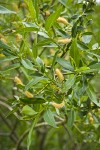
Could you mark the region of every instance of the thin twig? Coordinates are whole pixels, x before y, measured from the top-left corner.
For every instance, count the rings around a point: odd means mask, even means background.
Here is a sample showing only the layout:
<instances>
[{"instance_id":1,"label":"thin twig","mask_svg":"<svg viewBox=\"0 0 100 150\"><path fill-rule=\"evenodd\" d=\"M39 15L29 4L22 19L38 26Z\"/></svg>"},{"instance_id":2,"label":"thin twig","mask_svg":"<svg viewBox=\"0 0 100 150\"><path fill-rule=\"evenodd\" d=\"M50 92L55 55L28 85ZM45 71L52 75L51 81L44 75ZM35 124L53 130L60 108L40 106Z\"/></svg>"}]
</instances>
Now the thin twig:
<instances>
[{"instance_id":1,"label":"thin twig","mask_svg":"<svg viewBox=\"0 0 100 150\"><path fill-rule=\"evenodd\" d=\"M13 110L12 107L11 107L7 104L3 103L5 102L0 101L0 105L1 105L5 107L11 111ZM13 113L19 120L20 118L16 112Z\"/></svg>"},{"instance_id":2,"label":"thin twig","mask_svg":"<svg viewBox=\"0 0 100 150\"><path fill-rule=\"evenodd\" d=\"M8 120L6 119L5 119L4 115L0 113L0 116L9 129L12 130L12 126ZM10 137L15 144L17 141L17 136L15 132L12 133L14 134L9 134Z\"/></svg>"},{"instance_id":3,"label":"thin twig","mask_svg":"<svg viewBox=\"0 0 100 150\"><path fill-rule=\"evenodd\" d=\"M74 141L72 136L67 127L67 125L66 127L64 123L63 125L64 129L65 129L69 136L72 141Z\"/></svg>"}]
</instances>

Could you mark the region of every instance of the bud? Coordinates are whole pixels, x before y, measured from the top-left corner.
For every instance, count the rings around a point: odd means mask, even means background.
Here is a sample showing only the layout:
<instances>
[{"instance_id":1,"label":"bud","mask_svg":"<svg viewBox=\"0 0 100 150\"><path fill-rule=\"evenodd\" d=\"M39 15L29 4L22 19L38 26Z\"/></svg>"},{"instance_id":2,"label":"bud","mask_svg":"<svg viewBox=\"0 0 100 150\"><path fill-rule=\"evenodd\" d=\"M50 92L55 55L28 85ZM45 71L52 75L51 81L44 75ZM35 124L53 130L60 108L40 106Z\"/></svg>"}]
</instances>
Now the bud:
<instances>
[{"instance_id":1,"label":"bud","mask_svg":"<svg viewBox=\"0 0 100 150\"><path fill-rule=\"evenodd\" d=\"M51 15L50 14L50 11L46 11L45 14L47 16Z\"/></svg>"},{"instance_id":2,"label":"bud","mask_svg":"<svg viewBox=\"0 0 100 150\"><path fill-rule=\"evenodd\" d=\"M60 108L64 107L65 104L64 101L63 102L59 104L54 102L50 102L52 103L50 104L56 108L60 109Z\"/></svg>"},{"instance_id":3,"label":"bud","mask_svg":"<svg viewBox=\"0 0 100 150\"><path fill-rule=\"evenodd\" d=\"M18 6L16 3L12 3L13 10L17 12L19 11Z\"/></svg>"},{"instance_id":4,"label":"bud","mask_svg":"<svg viewBox=\"0 0 100 150\"><path fill-rule=\"evenodd\" d=\"M55 71L59 79L62 81L64 80L64 77L61 71L57 68Z\"/></svg>"},{"instance_id":5,"label":"bud","mask_svg":"<svg viewBox=\"0 0 100 150\"><path fill-rule=\"evenodd\" d=\"M20 7L25 8L27 8L27 4L23 2L20 4Z\"/></svg>"},{"instance_id":6,"label":"bud","mask_svg":"<svg viewBox=\"0 0 100 150\"><path fill-rule=\"evenodd\" d=\"M16 76L14 80L17 84L23 85L22 81L20 80L21 79Z\"/></svg>"},{"instance_id":7,"label":"bud","mask_svg":"<svg viewBox=\"0 0 100 150\"><path fill-rule=\"evenodd\" d=\"M91 117L92 117L92 115L89 111L88 116Z\"/></svg>"},{"instance_id":8,"label":"bud","mask_svg":"<svg viewBox=\"0 0 100 150\"><path fill-rule=\"evenodd\" d=\"M59 17L57 20L57 22L62 23L66 25L68 25L69 24L67 20L63 17Z\"/></svg>"},{"instance_id":9,"label":"bud","mask_svg":"<svg viewBox=\"0 0 100 150\"><path fill-rule=\"evenodd\" d=\"M64 39L60 39L59 38L58 43L63 44L67 44L71 42L71 39L66 38Z\"/></svg>"},{"instance_id":10,"label":"bud","mask_svg":"<svg viewBox=\"0 0 100 150\"><path fill-rule=\"evenodd\" d=\"M24 91L26 92L24 94L29 98L33 98L33 94L28 91Z\"/></svg>"},{"instance_id":11,"label":"bud","mask_svg":"<svg viewBox=\"0 0 100 150\"><path fill-rule=\"evenodd\" d=\"M16 31L17 30L12 30L12 33L15 33Z\"/></svg>"},{"instance_id":12,"label":"bud","mask_svg":"<svg viewBox=\"0 0 100 150\"><path fill-rule=\"evenodd\" d=\"M16 41L19 42L22 40L22 35L17 33L16 36Z\"/></svg>"},{"instance_id":13,"label":"bud","mask_svg":"<svg viewBox=\"0 0 100 150\"><path fill-rule=\"evenodd\" d=\"M90 116L89 121L92 125L93 124L94 120L92 116L91 118Z\"/></svg>"}]
</instances>

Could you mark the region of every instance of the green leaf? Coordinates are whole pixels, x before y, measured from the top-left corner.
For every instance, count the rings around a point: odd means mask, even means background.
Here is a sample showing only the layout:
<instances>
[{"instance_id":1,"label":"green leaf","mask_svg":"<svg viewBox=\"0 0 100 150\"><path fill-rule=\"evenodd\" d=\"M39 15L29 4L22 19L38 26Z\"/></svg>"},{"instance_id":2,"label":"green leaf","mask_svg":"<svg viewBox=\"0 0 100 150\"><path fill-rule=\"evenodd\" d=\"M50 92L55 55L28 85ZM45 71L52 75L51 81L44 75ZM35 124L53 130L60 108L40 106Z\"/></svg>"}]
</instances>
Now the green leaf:
<instances>
[{"instance_id":1,"label":"green leaf","mask_svg":"<svg viewBox=\"0 0 100 150\"><path fill-rule=\"evenodd\" d=\"M80 49L85 50L89 49L87 45L81 41L78 40L77 43L77 45Z\"/></svg>"},{"instance_id":2,"label":"green leaf","mask_svg":"<svg viewBox=\"0 0 100 150\"><path fill-rule=\"evenodd\" d=\"M39 82L43 80L48 80L46 78L42 77L37 77L35 78L34 78L30 81L29 82L25 87L25 90L27 90L32 87L32 86L37 84Z\"/></svg>"},{"instance_id":3,"label":"green leaf","mask_svg":"<svg viewBox=\"0 0 100 150\"><path fill-rule=\"evenodd\" d=\"M27 72L25 68L24 67L20 67L21 70L27 79L29 80L30 77Z\"/></svg>"},{"instance_id":4,"label":"green leaf","mask_svg":"<svg viewBox=\"0 0 100 150\"><path fill-rule=\"evenodd\" d=\"M97 43L95 43L92 47L93 50L95 50L99 48L99 44Z\"/></svg>"},{"instance_id":5,"label":"green leaf","mask_svg":"<svg viewBox=\"0 0 100 150\"><path fill-rule=\"evenodd\" d=\"M43 40L39 42L38 42L36 46L40 46L38 47L44 46L48 44L54 43L55 42L51 39L50 38Z\"/></svg>"},{"instance_id":6,"label":"green leaf","mask_svg":"<svg viewBox=\"0 0 100 150\"><path fill-rule=\"evenodd\" d=\"M36 12L34 7L33 4L32 0L25 0L25 1L28 6L28 10L29 8L30 15L32 18L32 19L36 21L37 20L36 17Z\"/></svg>"},{"instance_id":7,"label":"green leaf","mask_svg":"<svg viewBox=\"0 0 100 150\"><path fill-rule=\"evenodd\" d=\"M17 64L13 64L9 66L8 66L2 71L0 71L0 73L5 73L3 72L11 71L12 70L20 67L20 63L15 63Z\"/></svg>"},{"instance_id":8,"label":"green leaf","mask_svg":"<svg viewBox=\"0 0 100 150\"><path fill-rule=\"evenodd\" d=\"M15 59L19 57L13 56L8 56L10 57L6 57L0 58L0 63L7 61L15 60Z\"/></svg>"},{"instance_id":9,"label":"green leaf","mask_svg":"<svg viewBox=\"0 0 100 150\"><path fill-rule=\"evenodd\" d=\"M54 56L53 59L51 67L51 71L53 71L54 66L56 62L57 56L59 52L60 51L57 51Z\"/></svg>"},{"instance_id":10,"label":"green leaf","mask_svg":"<svg viewBox=\"0 0 100 150\"><path fill-rule=\"evenodd\" d=\"M42 98L38 98L34 97L34 98L29 99L31 98L20 98L20 101L24 103L25 104L41 104L45 103L45 100Z\"/></svg>"},{"instance_id":11,"label":"green leaf","mask_svg":"<svg viewBox=\"0 0 100 150\"><path fill-rule=\"evenodd\" d=\"M26 33L25 32L38 31L39 30L39 26L35 23L26 22L22 22L23 26L24 24L24 29L23 27L17 30L17 32L18 32L22 33L20 32L24 33L22 32Z\"/></svg>"},{"instance_id":12,"label":"green leaf","mask_svg":"<svg viewBox=\"0 0 100 150\"><path fill-rule=\"evenodd\" d=\"M90 70L91 69L94 69L99 71L100 69L100 63L96 63L92 65L89 65Z\"/></svg>"},{"instance_id":13,"label":"green leaf","mask_svg":"<svg viewBox=\"0 0 100 150\"><path fill-rule=\"evenodd\" d=\"M79 51L77 45L77 39L73 39L72 44L70 50L70 55L74 60L77 67L79 66L79 59L80 61Z\"/></svg>"},{"instance_id":14,"label":"green leaf","mask_svg":"<svg viewBox=\"0 0 100 150\"><path fill-rule=\"evenodd\" d=\"M97 99L95 92L92 86L90 84L86 91L88 96L93 103L94 103L99 107L100 107L100 103Z\"/></svg>"},{"instance_id":15,"label":"green leaf","mask_svg":"<svg viewBox=\"0 0 100 150\"><path fill-rule=\"evenodd\" d=\"M75 117L75 113L73 109L71 109L69 115L68 116L68 120L67 124L71 129L74 123Z\"/></svg>"},{"instance_id":16,"label":"green leaf","mask_svg":"<svg viewBox=\"0 0 100 150\"><path fill-rule=\"evenodd\" d=\"M25 68L30 70L34 70L33 65L30 60L27 59L23 60L23 58L21 62L22 64Z\"/></svg>"},{"instance_id":17,"label":"green leaf","mask_svg":"<svg viewBox=\"0 0 100 150\"><path fill-rule=\"evenodd\" d=\"M66 2L68 1L65 0L58 0L59 2L65 6L66 6Z\"/></svg>"},{"instance_id":18,"label":"green leaf","mask_svg":"<svg viewBox=\"0 0 100 150\"><path fill-rule=\"evenodd\" d=\"M100 61L100 55L98 55L92 52L87 52L90 56L91 54L93 58L94 55L98 60L99 63Z\"/></svg>"},{"instance_id":19,"label":"green leaf","mask_svg":"<svg viewBox=\"0 0 100 150\"><path fill-rule=\"evenodd\" d=\"M85 43L89 43L91 41L92 37L92 33L90 32L85 32L82 36L82 41Z\"/></svg>"},{"instance_id":20,"label":"green leaf","mask_svg":"<svg viewBox=\"0 0 100 150\"><path fill-rule=\"evenodd\" d=\"M68 79L64 84L64 86L62 90L62 92L66 92L74 85L75 81L75 76L71 75Z\"/></svg>"},{"instance_id":21,"label":"green leaf","mask_svg":"<svg viewBox=\"0 0 100 150\"><path fill-rule=\"evenodd\" d=\"M31 128L28 135L27 144L27 150L31 149L30 148L30 147L32 140L32 136L33 130L35 126L39 119L39 115L38 114L32 124Z\"/></svg>"},{"instance_id":22,"label":"green leaf","mask_svg":"<svg viewBox=\"0 0 100 150\"><path fill-rule=\"evenodd\" d=\"M3 49L10 49L10 46L9 46L0 40L0 48Z\"/></svg>"},{"instance_id":23,"label":"green leaf","mask_svg":"<svg viewBox=\"0 0 100 150\"><path fill-rule=\"evenodd\" d=\"M61 11L62 11L62 7L58 7L58 9L48 17L45 23L45 28L48 32L49 31L51 27L52 27L54 23L60 15Z\"/></svg>"},{"instance_id":24,"label":"green leaf","mask_svg":"<svg viewBox=\"0 0 100 150\"><path fill-rule=\"evenodd\" d=\"M34 7L36 12L36 16L38 20L39 14L39 0L33 0Z\"/></svg>"},{"instance_id":25,"label":"green leaf","mask_svg":"<svg viewBox=\"0 0 100 150\"><path fill-rule=\"evenodd\" d=\"M49 38L49 37L46 32L40 31L39 30L38 35L45 37L43 38Z\"/></svg>"},{"instance_id":26,"label":"green leaf","mask_svg":"<svg viewBox=\"0 0 100 150\"><path fill-rule=\"evenodd\" d=\"M72 28L72 37L75 38L77 34L78 31L76 30L78 30L77 27L77 26L79 22L79 18L74 24Z\"/></svg>"},{"instance_id":27,"label":"green leaf","mask_svg":"<svg viewBox=\"0 0 100 150\"><path fill-rule=\"evenodd\" d=\"M45 123L46 121L49 125L54 127L55 129L57 127L56 124L53 114L50 110L46 110L46 113L45 111L43 118L44 116Z\"/></svg>"},{"instance_id":28,"label":"green leaf","mask_svg":"<svg viewBox=\"0 0 100 150\"><path fill-rule=\"evenodd\" d=\"M43 67L44 63L40 57L38 57L37 56L36 61L41 67L42 65Z\"/></svg>"},{"instance_id":29,"label":"green leaf","mask_svg":"<svg viewBox=\"0 0 100 150\"><path fill-rule=\"evenodd\" d=\"M16 12L9 10L6 8L0 5L0 14L16 14Z\"/></svg>"},{"instance_id":30,"label":"green leaf","mask_svg":"<svg viewBox=\"0 0 100 150\"><path fill-rule=\"evenodd\" d=\"M21 110L22 114L32 116L37 114L38 113L34 111L30 106L26 105L22 108L22 112Z\"/></svg>"},{"instance_id":31,"label":"green leaf","mask_svg":"<svg viewBox=\"0 0 100 150\"><path fill-rule=\"evenodd\" d=\"M70 63L70 62L62 58L57 58L57 62L63 67L67 69L67 70L74 71L74 69Z\"/></svg>"}]
</instances>

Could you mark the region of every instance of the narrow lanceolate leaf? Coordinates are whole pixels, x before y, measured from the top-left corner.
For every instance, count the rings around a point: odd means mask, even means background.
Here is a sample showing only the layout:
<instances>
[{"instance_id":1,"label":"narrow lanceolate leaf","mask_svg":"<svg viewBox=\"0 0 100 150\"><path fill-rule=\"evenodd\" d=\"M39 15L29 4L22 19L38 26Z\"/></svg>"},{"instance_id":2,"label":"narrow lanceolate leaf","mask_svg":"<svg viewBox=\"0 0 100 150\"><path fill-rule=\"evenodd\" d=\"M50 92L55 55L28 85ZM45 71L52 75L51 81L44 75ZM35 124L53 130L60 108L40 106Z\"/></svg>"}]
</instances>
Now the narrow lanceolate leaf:
<instances>
[{"instance_id":1,"label":"narrow lanceolate leaf","mask_svg":"<svg viewBox=\"0 0 100 150\"><path fill-rule=\"evenodd\" d=\"M74 85L75 81L75 76L71 75L73 76L68 77L70 78L68 79L67 80L64 84L64 86L62 90L62 92L66 92Z\"/></svg>"},{"instance_id":2,"label":"narrow lanceolate leaf","mask_svg":"<svg viewBox=\"0 0 100 150\"><path fill-rule=\"evenodd\" d=\"M51 69L52 72L54 67L54 66L56 62L57 56L59 52L60 51L57 51L54 56L53 59Z\"/></svg>"},{"instance_id":3,"label":"narrow lanceolate leaf","mask_svg":"<svg viewBox=\"0 0 100 150\"><path fill-rule=\"evenodd\" d=\"M27 90L33 86L34 85L35 85L42 80L48 80L46 78L40 77L36 77L34 80L34 78L31 80L29 82L25 87L25 90Z\"/></svg>"},{"instance_id":4,"label":"narrow lanceolate leaf","mask_svg":"<svg viewBox=\"0 0 100 150\"><path fill-rule=\"evenodd\" d=\"M39 16L38 12L39 14L39 0L33 0L34 7L36 12L36 14L37 20Z\"/></svg>"},{"instance_id":5,"label":"narrow lanceolate leaf","mask_svg":"<svg viewBox=\"0 0 100 150\"><path fill-rule=\"evenodd\" d=\"M75 118L75 113L73 109L72 109L69 114L68 117L68 122L67 123L70 128L73 126Z\"/></svg>"},{"instance_id":6,"label":"narrow lanceolate leaf","mask_svg":"<svg viewBox=\"0 0 100 150\"><path fill-rule=\"evenodd\" d=\"M34 7L33 4L32 0L25 0L25 1L28 6L29 11L32 18L32 19L36 21L36 12Z\"/></svg>"},{"instance_id":7,"label":"narrow lanceolate leaf","mask_svg":"<svg viewBox=\"0 0 100 150\"><path fill-rule=\"evenodd\" d=\"M47 110L44 114L44 118L45 122L46 122L51 126L55 127L56 128L57 127L56 124L54 117L51 111L49 110Z\"/></svg>"},{"instance_id":8,"label":"narrow lanceolate leaf","mask_svg":"<svg viewBox=\"0 0 100 150\"><path fill-rule=\"evenodd\" d=\"M70 50L70 55L74 60L77 67L79 66L79 59L80 61L79 51L77 45L77 40L75 39L73 39L72 44Z\"/></svg>"},{"instance_id":9,"label":"narrow lanceolate leaf","mask_svg":"<svg viewBox=\"0 0 100 150\"><path fill-rule=\"evenodd\" d=\"M20 67L20 63L15 63L17 64L13 64L7 67L2 71L0 71L0 73L2 73L13 70Z\"/></svg>"},{"instance_id":10,"label":"narrow lanceolate leaf","mask_svg":"<svg viewBox=\"0 0 100 150\"><path fill-rule=\"evenodd\" d=\"M83 33L82 37L82 41L85 43L89 43L91 41L92 37L92 33L90 32L87 32Z\"/></svg>"},{"instance_id":11,"label":"narrow lanceolate leaf","mask_svg":"<svg viewBox=\"0 0 100 150\"><path fill-rule=\"evenodd\" d=\"M60 15L62 8L63 7L59 7L55 12L50 15L46 21L45 26L46 30L49 31L51 27L52 27L54 23Z\"/></svg>"},{"instance_id":12,"label":"narrow lanceolate leaf","mask_svg":"<svg viewBox=\"0 0 100 150\"><path fill-rule=\"evenodd\" d=\"M74 69L70 63L70 62L62 58L57 58L57 60L56 61L63 67L68 70L73 71Z\"/></svg>"},{"instance_id":13,"label":"narrow lanceolate leaf","mask_svg":"<svg viewBox=\"0 0 100 150\"><path fill-rule=\"evenodd\" d=\"M89 66L90 69L94 69L98 71L100 71L100 63L96 63L94 64Z\"/></svg>"},{"instance_id":14,"label":"narrow lanceolate leaf","mask_svg":"<svg viewBox=\"0 0 100 150\"><path fill-rule=\"evenodd\" d=\"M39 27L35 24L37 23L32 23L28 22L30 23L26 22L22 22L22 24L25 26L21 28L17 30L17 31L21 33L21 32L24 33L22 32L27 33L33 31L38 31L39 29Z\"/></svg>"},{"instance_id":15,"label":"narrow lanceolate leaf","mask_svg":"<svg viewBox=\"0 0 100 150\"><path fill-rule=\"evenodd\" d=\"M16 12L10 10L0 5L0 14L16 14Z\"/></svg>"},{"instance_id":16,"label":"narrow lanceolate leaf","mask_svg":"<svg viewBox=\"0 0 100 150\"><path fill-rule=\"evenodd\" d=\"M27 60L22 60L21 62L23 66L27 69L32 70L34 70L33 65L30 60L26 59Z\"/></svg>"},{"instance_id":17,"label":"narrow lanceolate leaf","mask_svg":"<svg viewBox=\"0 0 100 150\"><path fill-rule=\"evenodd\" d=\"M38 114L32 124L31 128L28 135L27 144L27 150L31 149L30 148L31 142L32 142L32 138L33 130L39 119L39 115Z\"/></svg>"},{"instance_id":18,"label":"narrow lanceolate leaf","mask_svg":"<svg viewBox=\"0 0 100 150\"><path fill-rule=\"evenodd\" d=\"M44 40L43 40L39 42L38 42L36 46L40 47L43 46L53 43L55 42L51 39L49 38Z\"/></svg>"},{"instance_id":19,"label":"narrow lanceolate leaf","mask_svg":"<svg viewBox=\"0 0 100 150\"><path fill-rule=\"evenodd\" d=\"M86 92L87 92L87 94L91 101L99 107L100 107L100 103L97 99L96 95L92 86L90 84L89 86Z\"/></svg>"},{"instance_id":20,"label":"narrow lanceolate leaf","mask_svg":"<svg viewBox=\"0 0 100 150\"><path fill-rule=\"evenodd\" d=\"M19 57L13 56L8 56L10 57L6 57L0 58L0 63L7 61L10 61L15 59Z\"/></svg>"},{"instance_id":21,"label":"narrow lanceolate leaf","mask_svg":"<svg viewBox=\"0 0 100 150\"><path fill-rule=\"evenodd\" d=\"M0 39L0 49L10 49L10 46L9 46L2 41Z\"/></svg>"}]
</instances>

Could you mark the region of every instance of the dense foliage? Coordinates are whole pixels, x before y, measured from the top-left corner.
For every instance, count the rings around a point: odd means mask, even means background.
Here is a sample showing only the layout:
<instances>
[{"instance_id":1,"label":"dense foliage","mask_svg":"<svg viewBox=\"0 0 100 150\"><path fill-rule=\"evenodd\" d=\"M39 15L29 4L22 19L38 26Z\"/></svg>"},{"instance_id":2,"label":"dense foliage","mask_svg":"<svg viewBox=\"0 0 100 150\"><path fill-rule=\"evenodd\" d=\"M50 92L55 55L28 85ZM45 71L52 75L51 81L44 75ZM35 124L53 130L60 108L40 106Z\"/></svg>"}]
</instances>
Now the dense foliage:
<instances>
[{"instance_id":1,"label":"dense foliage","mask_svg":"<svg viewBox=\"0 0 100 150\"><path fill-rule=\"evenodd\" d=\"M99 78L100 68L100 26L99 22L100 6L96 4L95 0L23 0L9 0L0 0L0 31L1 29L0 38L0 80L1 78L0 87L0 118L1 124L0 137L0 149L5 150L11 149L22 150L28 149L41 150L88 150L99 150L100 146L100 92Z\"/></svg>"}]
</instances>

